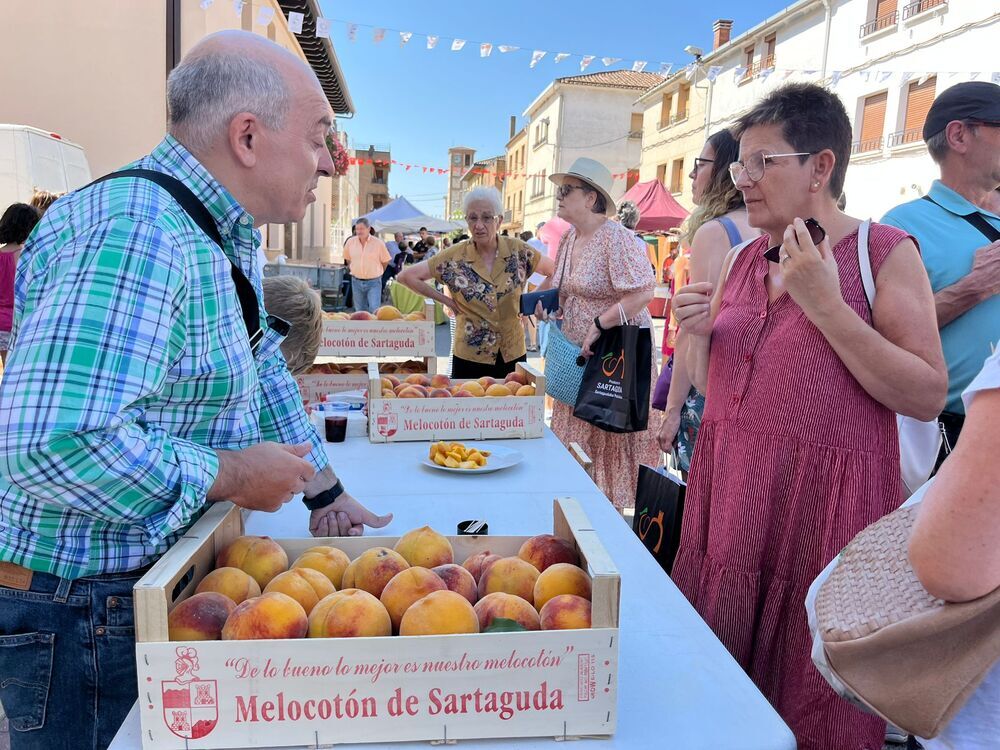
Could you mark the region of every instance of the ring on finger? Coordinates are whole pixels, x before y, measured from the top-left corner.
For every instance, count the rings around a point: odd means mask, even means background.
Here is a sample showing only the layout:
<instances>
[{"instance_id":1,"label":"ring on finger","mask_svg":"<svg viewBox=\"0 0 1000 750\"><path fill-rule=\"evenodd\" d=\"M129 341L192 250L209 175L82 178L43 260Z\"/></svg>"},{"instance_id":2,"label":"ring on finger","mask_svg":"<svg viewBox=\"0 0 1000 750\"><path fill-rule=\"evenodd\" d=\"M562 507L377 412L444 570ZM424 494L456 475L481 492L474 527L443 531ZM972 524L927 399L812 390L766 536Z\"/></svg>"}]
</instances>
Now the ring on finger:
<instances>
[{"instance_id":1,"label":"ring on finger","mask_svg":"<svg viewBox=\"0 0 1000 750\"><path fill-rule=\"evenodd\" d=\"M784 265L789 259L790 261L790 255L786 253L781 256L779 260L780 265Z\"/></svg>"}]
</instances>

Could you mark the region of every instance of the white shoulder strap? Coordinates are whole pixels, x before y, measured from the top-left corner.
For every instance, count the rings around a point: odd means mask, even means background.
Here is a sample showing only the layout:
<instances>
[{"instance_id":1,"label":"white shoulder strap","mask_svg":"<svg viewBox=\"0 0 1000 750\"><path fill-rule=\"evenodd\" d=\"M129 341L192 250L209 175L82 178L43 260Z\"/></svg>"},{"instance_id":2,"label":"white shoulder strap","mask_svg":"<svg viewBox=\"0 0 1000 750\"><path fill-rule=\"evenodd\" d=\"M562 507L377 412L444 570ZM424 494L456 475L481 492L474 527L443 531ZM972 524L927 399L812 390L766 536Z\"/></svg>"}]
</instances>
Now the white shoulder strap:
<instances>
[{"instance_id":1,"label":"white shoulder strap","mask_svg":"<svg viewBox=\"0 0 1000 750\"><path fill-rule=\"evenodd\" d=\"M860 224L858 238L858 257L862 282L870 311L873 307L876 291L876 286L872 270L869 247L869 232L871 223L871 219L866 219Z\"/></svg>"},{"instance_id":2,"label":"white shoulder strap","mask_svg":"<svg viewBox=\"0 0 1000 750\"><path fill-rule=\"evenodd\" d=\"M735 246L731 249L728 257L729 262L722 277L723 284L727 281L732 267L740 253L749 245L760 237L754 237Z\"/></svg>"}]
</instances>

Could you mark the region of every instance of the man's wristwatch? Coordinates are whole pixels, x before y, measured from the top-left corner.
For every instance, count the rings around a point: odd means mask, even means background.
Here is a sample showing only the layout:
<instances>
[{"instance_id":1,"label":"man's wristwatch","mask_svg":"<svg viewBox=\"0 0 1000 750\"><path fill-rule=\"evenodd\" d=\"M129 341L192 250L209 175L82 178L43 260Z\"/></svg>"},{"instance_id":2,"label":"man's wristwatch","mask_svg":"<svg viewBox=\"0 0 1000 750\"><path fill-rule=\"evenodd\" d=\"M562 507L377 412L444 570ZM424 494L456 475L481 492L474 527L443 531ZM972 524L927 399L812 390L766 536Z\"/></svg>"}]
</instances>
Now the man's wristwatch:
<instances>
[{"instance_id":1,"label":"man's wristwatch","mask_svg":"<svg viewBox=\"0 0 1000 750\"><path fill-rule=\"evenodd\" d=\"M304 505L311 511L322 509L333 503L346 491L342 483L339 479L332 487L321 492L311 498L303 498Z\"/></svg>"}]
</instances>

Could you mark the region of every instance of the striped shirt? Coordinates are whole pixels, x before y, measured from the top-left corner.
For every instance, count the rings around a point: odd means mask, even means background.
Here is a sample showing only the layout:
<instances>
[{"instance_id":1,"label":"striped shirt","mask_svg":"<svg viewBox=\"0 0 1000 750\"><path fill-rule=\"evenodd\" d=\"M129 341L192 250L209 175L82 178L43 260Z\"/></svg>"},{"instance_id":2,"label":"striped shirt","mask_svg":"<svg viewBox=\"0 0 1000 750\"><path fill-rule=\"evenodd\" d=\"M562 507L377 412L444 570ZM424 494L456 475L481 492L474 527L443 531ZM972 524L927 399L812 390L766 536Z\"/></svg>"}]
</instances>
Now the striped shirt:
<instances>
[{"instance_id":1,"label":"striped shirt","mask_svg":"<svg viewBox=\"0 0 1000 750\"><path fill-rule=\"evenodd\" d=\"M239 450L265 440L314 443L309 459L321 470L329 461L302 408L299 393L280 352L281 336L260 320L266 335L255 356L251 351L227 256L245 272L262 301L261 276L255 260L260 237L252 218L181 144L167 136L150 155L131 166L163 171L180 179L208 208L224 241L224 255L163 189L146 180L127 178L108 181L65 197L49 210L25 246L17 271L12 354L0 386L0 559L67 578L132 570L153 562L198 518L220 467L215 449Z\"/></svg>"}]
</instances>

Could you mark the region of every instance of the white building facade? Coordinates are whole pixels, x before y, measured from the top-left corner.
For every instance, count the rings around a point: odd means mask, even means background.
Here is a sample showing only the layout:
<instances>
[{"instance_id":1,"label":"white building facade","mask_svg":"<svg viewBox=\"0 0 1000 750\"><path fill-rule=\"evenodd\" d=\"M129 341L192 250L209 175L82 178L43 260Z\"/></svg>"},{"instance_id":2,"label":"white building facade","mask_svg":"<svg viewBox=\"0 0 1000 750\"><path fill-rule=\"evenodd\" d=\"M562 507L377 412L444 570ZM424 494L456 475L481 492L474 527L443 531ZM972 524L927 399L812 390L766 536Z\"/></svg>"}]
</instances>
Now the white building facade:
<instances>
[{"instance_id":1,"label":"white building facade","mask_svg":"<svg viewBox=\"0 0 1000 750\"><path fill-rule=\"evenodd\" d=\"M636 175L640 157L642 110L635 101L639 93L661 80L658 75L626 71L610 71L557 79L546 88L525 111L527 134L526 183L524 193L524 226L530 228L553 217L556 210L555 187L549 180L549 175L566 171L576 158L587 157L601 162L616 176L610 196L617 201L627 189L629 173Z\"/></svg>"}]
</instances>

